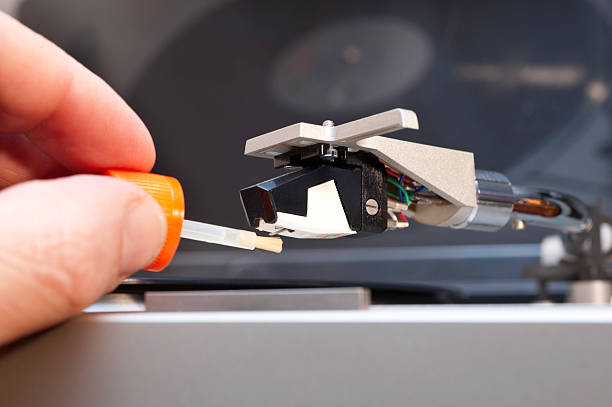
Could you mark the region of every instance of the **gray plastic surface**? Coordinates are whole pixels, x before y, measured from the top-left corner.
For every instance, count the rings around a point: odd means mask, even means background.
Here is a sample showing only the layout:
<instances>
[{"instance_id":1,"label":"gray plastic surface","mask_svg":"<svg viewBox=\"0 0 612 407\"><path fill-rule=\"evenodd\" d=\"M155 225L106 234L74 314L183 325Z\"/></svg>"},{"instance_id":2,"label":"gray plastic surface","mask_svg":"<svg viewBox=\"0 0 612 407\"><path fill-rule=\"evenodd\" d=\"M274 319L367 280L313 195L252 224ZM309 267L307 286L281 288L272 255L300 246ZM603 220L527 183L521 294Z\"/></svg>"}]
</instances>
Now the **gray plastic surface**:
<instances>
[{"instance_id":1,"label":"gray plastic surface","mask_svg":"<svg viewBox=\"0 0 612 407\"><path fill-rule=\"evenodd\" d=\"M612 310L608 307L568 306L550 307L525 306L461 307L430 306L350 311L90 314L5 349L0 355L0 397L2 406L311 406L520 406L607 406L612 399L610 338L612 334Z\"/></svg>"}]
</instances>

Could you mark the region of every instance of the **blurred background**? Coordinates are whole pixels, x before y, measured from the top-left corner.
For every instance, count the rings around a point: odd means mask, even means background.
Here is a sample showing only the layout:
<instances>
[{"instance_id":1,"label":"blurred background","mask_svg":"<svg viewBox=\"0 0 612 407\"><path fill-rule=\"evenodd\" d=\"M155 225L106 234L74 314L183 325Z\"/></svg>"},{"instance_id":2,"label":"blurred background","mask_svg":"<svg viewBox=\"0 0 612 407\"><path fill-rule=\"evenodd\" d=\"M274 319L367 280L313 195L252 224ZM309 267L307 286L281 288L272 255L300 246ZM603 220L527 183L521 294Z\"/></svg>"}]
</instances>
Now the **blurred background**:
<instances>
[{"instance_id":1,"label":"blurred background","mask_svg":"<svg viewBox=\"0 0 612 407\"><path fill-rule=\"evenodd\" d=\"M417 142L475 152L477 168L504 172L514 184L550 187L571 193L590 203L600 196L607 212L612 211L612 151L610 89L612 70L612 2L601 0L511 1L431 1L381 0L377 1L175 0L0 0L0 7L55 42L111 84L141 116L153 135L159 156L154 171L178 177L186 190L187 218L241 228L248 227L239 198L239 189L280 174L269 161L242 156L246 139L299 121L319 123L329 118L338 124L399 106L416 111L422 129L393 135ZM540 239L551 232L533 228L518 232L507 230L496 233L460 231L412 225L409 229L366 238L314 241L285 239L286 250L281 256L246 252L184 241L170 268L159 274L140 272L128 284L193 284L208 287L361 285L410 296L411 301L527 301L535 294L537 284L522 277L522 268L537 261ZM565 284L552 285L552 294L563 295Z\"/></svg>"}]
</instances>

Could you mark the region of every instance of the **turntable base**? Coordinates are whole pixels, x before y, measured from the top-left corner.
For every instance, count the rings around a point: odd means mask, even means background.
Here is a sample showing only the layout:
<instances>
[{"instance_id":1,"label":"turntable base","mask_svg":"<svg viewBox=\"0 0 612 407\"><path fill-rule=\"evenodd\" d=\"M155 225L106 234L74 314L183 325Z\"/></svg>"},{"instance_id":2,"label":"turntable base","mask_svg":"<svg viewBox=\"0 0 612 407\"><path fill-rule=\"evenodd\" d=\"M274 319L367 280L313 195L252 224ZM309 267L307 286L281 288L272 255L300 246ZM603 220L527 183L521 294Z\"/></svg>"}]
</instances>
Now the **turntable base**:
<instances>
[{"instance_id":1,"label":"turntable base","mask_svg":"<svg viewBox=\"0 0 612 407\"><path fill-rule=\"evenodd\" d=\"M252 405L278 406L345 405L364 406L387 405L474 406L548 406L605 405L612 397L612 388L609 383L612 366L609 338L612 333L612 307L573 305L498 306L421 306L379 307L360 311L173 313L103 313L86 315L6 349L0 359L1 395L5 405L35 406L42 405L80 406L137 405L209 406Z\"/></svg>"}]
</instances>

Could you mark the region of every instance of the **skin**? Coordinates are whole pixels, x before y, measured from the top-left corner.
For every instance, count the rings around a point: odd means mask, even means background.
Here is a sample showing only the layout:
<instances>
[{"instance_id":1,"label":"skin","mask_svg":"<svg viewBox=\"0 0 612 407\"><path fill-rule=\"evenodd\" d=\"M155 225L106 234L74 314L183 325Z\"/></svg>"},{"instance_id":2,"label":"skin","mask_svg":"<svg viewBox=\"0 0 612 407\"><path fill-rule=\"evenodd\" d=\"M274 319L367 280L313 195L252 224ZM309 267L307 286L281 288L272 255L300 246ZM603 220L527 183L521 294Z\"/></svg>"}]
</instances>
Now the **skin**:
<instances>
[{"instance_id":1,"label":"skin","mask_svg":"<svg viewBox=\"0 0 612 407\"><path fill-rule=\"evenodd\" d=\"M161 208L147 193L132 184L109 177L76 174L98 174L109 167L149 172L155 161L154 143L144 124L125 102L104 82L55 45L0 11L0 226L0 346L71 317L117 286L127 275L149 264L161 249L166 234L166 222Z\"/></svg>"}]
</instances>

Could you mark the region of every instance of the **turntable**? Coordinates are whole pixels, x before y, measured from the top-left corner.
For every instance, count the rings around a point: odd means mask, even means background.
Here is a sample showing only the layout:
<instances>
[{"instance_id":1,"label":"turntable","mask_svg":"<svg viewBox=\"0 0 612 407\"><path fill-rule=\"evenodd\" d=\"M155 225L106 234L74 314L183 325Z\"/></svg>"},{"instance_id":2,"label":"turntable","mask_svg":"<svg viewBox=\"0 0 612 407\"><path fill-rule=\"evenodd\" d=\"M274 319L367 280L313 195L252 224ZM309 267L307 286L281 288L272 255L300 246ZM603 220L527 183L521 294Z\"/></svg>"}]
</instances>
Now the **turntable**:
<instances>
[{"instance_id":1,"label":"turntable","mask_svg":"<svg viewBox=\"0 0 612 407\"><path fill-rule=\"evenodd\" d=\"M609 248L605 229L612 211L610 75L612 6L607 1L382 1L288 2L268 0L153 1L25 0L18 11L22 21L58 43L117 88L142 117L155 139L158 155L155 171L181 179L193 217L238 228L257 226L277 234L296 232L275 222L254 223L244 217L239 191L293 170L273 168L271 161L243 156L246 139L301 122L329 128L403 106L418 113L419 130L401 129L394 137L425 145L475 153L475 168L494 170L522 189L546 188L580 200L563 201L588 228L549 238L551 231L508 219L496 233L431 227L411 221L408 230L388 231L357 239L286 239L284 255L253 254L183 243L171 266L161 273L138 272L86 315L13 347L0 360L6 399L36 406L42 398L60 405L192 404L339 405L415 404L420 405L548 405L605 404L612 395L607 378L612 364L608 345L612 321L610 307L560 302L609 302ZM554 195L525 198L541 200L539 210L561 197ZM277 157L277 164L304 164L289 155ZM335 154L327 148L313 157L327 160ZM41 389L23 398L23 389ZM441 197L464 202L451 193ZM401 197L397 186L388 191Z\"/></svg>"}]
</instances>

